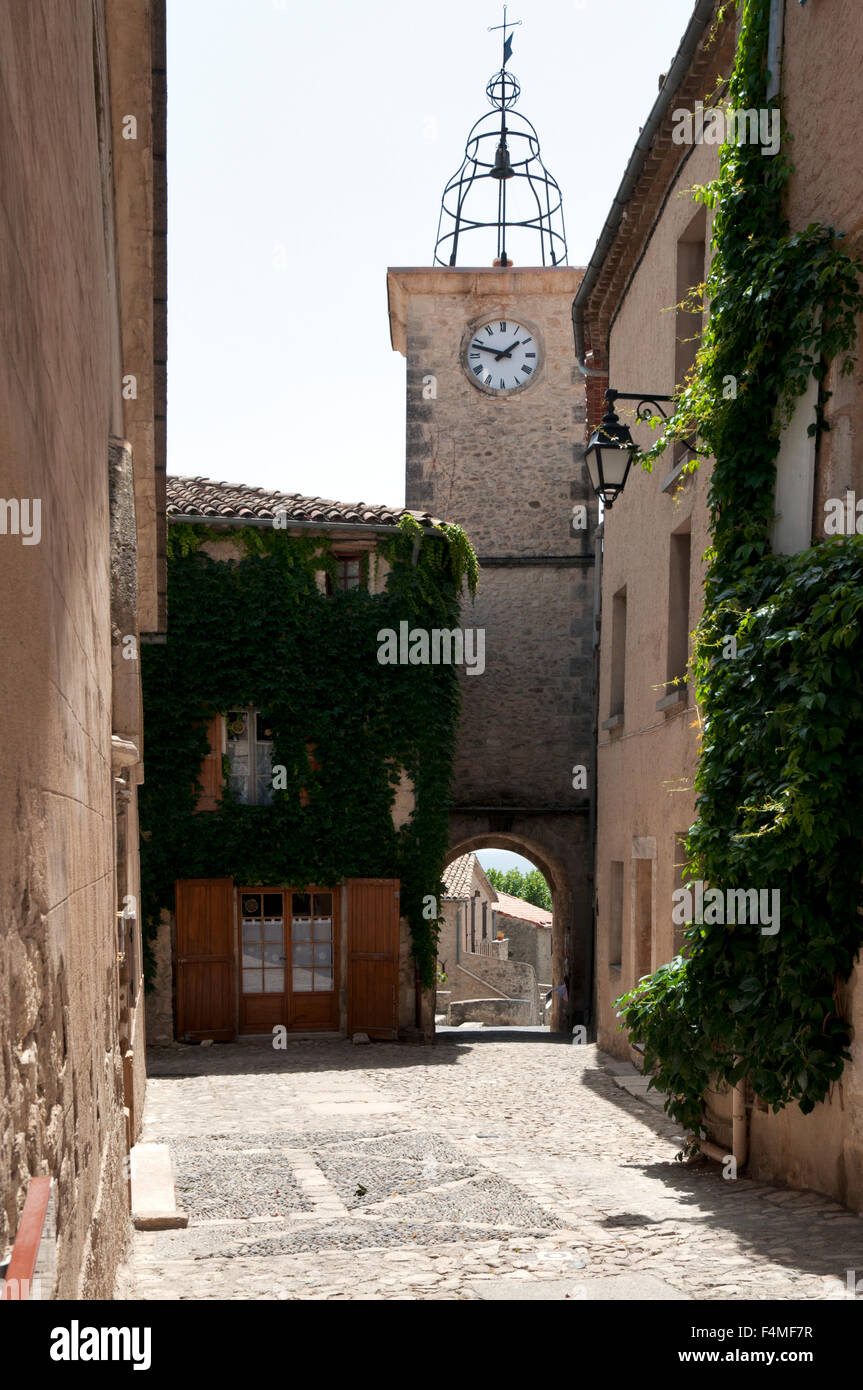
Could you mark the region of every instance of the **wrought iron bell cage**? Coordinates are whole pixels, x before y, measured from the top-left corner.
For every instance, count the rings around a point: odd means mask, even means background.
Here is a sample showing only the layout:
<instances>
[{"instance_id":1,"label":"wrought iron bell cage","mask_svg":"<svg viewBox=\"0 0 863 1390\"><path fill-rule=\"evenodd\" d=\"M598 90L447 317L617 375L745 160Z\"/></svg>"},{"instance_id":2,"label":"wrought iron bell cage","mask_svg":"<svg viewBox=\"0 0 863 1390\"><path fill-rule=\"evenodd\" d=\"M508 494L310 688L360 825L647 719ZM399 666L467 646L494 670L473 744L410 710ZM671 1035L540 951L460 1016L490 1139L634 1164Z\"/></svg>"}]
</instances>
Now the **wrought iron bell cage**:
<instances>
[{"instance_id":1,"label":"wrought iron bell cage","mask_svg":"<svg viewBox=\"0 0 863 1390\"><path fill-rule=\"evenodd\" d=\"M566 264L567 252L561 193L556 181L543 164L536 129L526 117L513 109L521 94L518 79L504 67L491 78L485 90L492 108L473 125L466 144L464 162L447 184L442 198L434 258L435 265L456 266L463 238L474 233L496 233L495 265L509 265L508 251L527 248L522 264L538 264L531 254L531 235L539 237L541 266ZM492 237L470 237L471 249L484 239L487 249ZM476 257L466 264L478 265L485 262Z\"/></svg>"}]
</instances>

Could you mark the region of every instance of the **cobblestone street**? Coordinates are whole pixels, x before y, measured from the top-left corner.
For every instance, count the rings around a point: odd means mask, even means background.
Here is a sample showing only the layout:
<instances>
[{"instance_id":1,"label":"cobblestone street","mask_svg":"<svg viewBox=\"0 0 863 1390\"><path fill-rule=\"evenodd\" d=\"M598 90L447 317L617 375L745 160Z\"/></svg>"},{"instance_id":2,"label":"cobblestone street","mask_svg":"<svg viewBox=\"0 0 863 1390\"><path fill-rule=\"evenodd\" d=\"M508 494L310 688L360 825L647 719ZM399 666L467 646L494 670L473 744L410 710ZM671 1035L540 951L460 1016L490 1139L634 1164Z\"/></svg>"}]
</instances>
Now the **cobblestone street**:
<instances>
[{"instance_id":1,"label":"cobblestone street","mask_svg":"<svg viewBox=\"0 0 863 1390\"><path fill-rule=\"evenodd\" d=\"M265 1044L182 1046L152 1050L143 1141L170 1144L179 1207L190 1216L187 1230L135 1233L131 1262L121 1271L116 1297L124 1299L737 1299L835 1299L846 1286L846 1271L863 1267L863 1221L824 1197L743 1180L725 1181L717 1164L674 1162L682 1134L660 1111L615 1084L616 1064L592 1047L577 1047L544 1033L459 1031L440 1034L434 1047L330 1041L289 1043L281 1052Z\"/></svg>"}]
</instances>

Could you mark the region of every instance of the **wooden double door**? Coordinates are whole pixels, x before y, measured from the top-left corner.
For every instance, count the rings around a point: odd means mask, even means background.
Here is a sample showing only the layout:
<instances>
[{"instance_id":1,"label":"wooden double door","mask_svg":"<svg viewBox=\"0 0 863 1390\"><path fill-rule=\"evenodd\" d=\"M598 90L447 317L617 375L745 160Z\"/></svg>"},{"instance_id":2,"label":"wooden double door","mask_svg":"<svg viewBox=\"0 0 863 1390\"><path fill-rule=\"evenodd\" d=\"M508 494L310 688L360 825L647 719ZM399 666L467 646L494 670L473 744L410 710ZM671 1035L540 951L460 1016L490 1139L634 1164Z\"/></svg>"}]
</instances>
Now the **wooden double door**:
<instances>
[{"instance_id":1,"label":"wooden double door","mask_svg":"<svg viewBox=\"0 0 863 1390\"><path fill-rule=\"evenodd\" d=\"M242 887L238 889L240 947L239 1030L242 1034L270 1031L277 1024L296 1031L336 1031L339 1026L339 940L338 893L331 889L284 890L261 887Z\"/></svg>"},{"instance_id":2,"label":"wooden double door","mask_svg":"<svg viewBox=\"0 0 863 1390\"><path fill-rule=\"evenodd\" d=\"M230 1040L238 1034L270 1033L278 1025L297 1032L338 1031L341 1025L342 953L341 889L309 887L300 889L254 885L237 887L231 878L179 880L176 885L176 1032L177 1038ZM398 1025L399 935L399 881L391 879L356 879L347 881L347 956L345 973L348 1032L367 1032L371 1037L396 1038Z\"/></svg>"}]
</instances>

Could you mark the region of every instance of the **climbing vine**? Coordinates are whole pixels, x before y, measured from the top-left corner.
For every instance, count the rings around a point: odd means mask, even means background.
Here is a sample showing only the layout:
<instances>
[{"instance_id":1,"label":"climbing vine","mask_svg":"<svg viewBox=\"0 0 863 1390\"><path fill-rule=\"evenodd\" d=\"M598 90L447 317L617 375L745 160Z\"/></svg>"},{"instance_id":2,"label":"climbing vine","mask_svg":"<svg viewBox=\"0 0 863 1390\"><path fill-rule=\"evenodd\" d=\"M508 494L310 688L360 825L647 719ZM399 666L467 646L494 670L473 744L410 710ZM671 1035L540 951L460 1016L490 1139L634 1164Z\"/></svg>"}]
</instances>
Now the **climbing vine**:
<instances>
[{"instance_id":1,"label":"climbing vine","mask_svg":"<svg viewBox=\"0 0 863 1390\"><path fill-rule=\"evenodd\" d=\"M402 912L409 919L415 959L424 985L433 985L438 922L423 915L424 898L441 895L452 765L459 713L458 678L454 665L379 665L377 633L405 621L425 629L457 627L462 589L475 593L478 572L475 554L460 527L444 525L427 532L407 514L376 549L389 566L385 592L372 595L365 586L327 596L318 587L319 572L334 574L335 560L326 538L292 536L276 528L243 527L227 534L241 547L241 558L216 561L201 549L205 541L225 541L226 532L181 522L169 528L168 586L169 628L167 644L144 646L143 665L147 777L141 791L143 913L151 975L150 943L163 909L172 909L175 879L224 876L243 882L279 885L332 884L348 877L398 877L402 885ZM273 764L284 768L285 787L275 791L272 806L249 806L234 800L226 784L218 810L196 812L202 763L208 749L206 722L212 715L249 704L265 712L273 729ZM401 768L413 779L415 812L400 830L394 828L390 812Z\"/></svg>"},{"instance_id":2,"label":"climbing vine","mask_svg":"<svg viewBox=\"0 0 863 1390\"><path fill-rule=\"evenodd\" d=\"M742 888L780 890L781 919L776 935L761 934L757 925L687 925L685 951L618 1001L624 1025L645 1047L645 1064L671 1115L702 1135L704 1092L719 1079L732 1084L743 1078L775 1112L796 1100L805 1114L825 1098L850 1055L841 994L861 945L860 842L863 831L863 704L859 676L863 654L863 539L826 540L797 555L776 555L771 550L776 464L782 430L813 374L821 391L810 435L826 428L827 371L852 372L862 265L842 249L840 235L819 223L791 232L783 201L792 167L786 153L766 158L757 145L729 143L721 149L719 177L696 194L715 211L712 265L704 291L711 311L695 367L680 392L665 437L642 457L647 468L672 439L696 439L692 468L709 455L715 460L708 495L711 529L703 613L696 634L692 673L703 724L697 780L697 819L688 836L688 876L723 890ZM768 0L746 0L728 101L736 110L767 108Z\"/></svg>"}]
</instances>

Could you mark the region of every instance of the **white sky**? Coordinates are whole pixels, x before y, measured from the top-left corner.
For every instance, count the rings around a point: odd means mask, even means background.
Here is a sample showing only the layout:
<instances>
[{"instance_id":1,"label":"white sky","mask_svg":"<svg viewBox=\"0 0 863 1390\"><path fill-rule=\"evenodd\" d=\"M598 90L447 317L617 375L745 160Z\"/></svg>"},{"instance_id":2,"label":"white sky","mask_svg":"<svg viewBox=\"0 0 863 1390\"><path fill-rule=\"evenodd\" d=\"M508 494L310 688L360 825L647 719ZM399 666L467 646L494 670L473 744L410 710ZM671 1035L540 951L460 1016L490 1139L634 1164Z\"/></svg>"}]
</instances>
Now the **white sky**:
<instances>
[{"instance_id":1,"label":"white sky","mask_svg":"<svg viewBox=\"0 0 863 1390\"><path fill-rule=\"evenodd\" d=\"M469 128L488 107L484 85L500 65L500 35L486 32L503 18L501 6L489 0L437 0L434 5L383 0L168 0L169 343L168 470L351 501L401 503L404 499L404 360L389 346L386 267L431 264L442 188L461 162ZM562 188L571 265L583 265L590 257L635 141L695 5L693 0L513 0L508 15L519 20L510 67L522 85L519 109L535 123L545 164Z\"/></svg>"}]
</instances>

